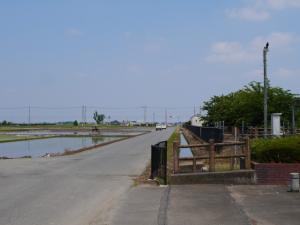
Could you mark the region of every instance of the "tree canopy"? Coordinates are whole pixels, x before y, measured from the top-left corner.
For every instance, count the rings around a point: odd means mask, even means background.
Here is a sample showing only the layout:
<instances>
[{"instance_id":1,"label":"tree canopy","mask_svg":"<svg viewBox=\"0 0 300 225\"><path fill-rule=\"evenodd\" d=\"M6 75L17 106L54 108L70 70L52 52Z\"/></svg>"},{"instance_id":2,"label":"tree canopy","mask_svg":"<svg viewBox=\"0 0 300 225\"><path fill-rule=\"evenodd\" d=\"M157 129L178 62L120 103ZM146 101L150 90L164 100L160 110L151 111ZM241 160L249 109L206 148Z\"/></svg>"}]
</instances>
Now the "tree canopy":
<instances>
[{"instance_id":1,"label":"tree canopy","mask_svg":"<svg viewBox=\"0 0 300 225\"><path fill-rule=\"evenodd\" d=\"M104 120L105 119L105 115L103 114L98 114L98 113L96 110L93 115L93 118L97 124L101 124Z\"/></svg>"},{"instance_id":2,"label":"tree canopy","mask_svg":"<svg viewBox=\"0 0 300 225\"><path fill-rule=\"evenodd\" d=\"M237 91L226 95L214 96L208 101L204 102L203 110L206 110L206 115L201 118L208 124L212 124L217 121L225 121L225 124L230 125L240 126L243 120L247 126L263 126L263 97L264 99L263 85L258 82L252 82ZM288 90L278 87L268 87L268 119L270 120L271 113L282 113L282 119L287 122L291 120L291 107L293 103L293 94Z\"/></svg>"}]
</instances>

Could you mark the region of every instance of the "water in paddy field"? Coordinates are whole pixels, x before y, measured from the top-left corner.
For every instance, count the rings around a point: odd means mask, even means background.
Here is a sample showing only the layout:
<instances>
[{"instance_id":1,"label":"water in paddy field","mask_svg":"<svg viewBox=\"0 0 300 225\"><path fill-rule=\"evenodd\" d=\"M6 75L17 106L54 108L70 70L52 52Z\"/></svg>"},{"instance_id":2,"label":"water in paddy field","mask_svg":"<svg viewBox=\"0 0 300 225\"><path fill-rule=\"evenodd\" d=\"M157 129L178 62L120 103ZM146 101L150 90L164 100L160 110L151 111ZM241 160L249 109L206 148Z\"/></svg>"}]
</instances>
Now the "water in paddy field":
<instances>
[{"instance_id":1,"label":"water in paddy field","mask_svg":"<svg viewBox=\"0 0 300 225\"><path fill-rule=\"evenodd\" d=\"M181 149L180 150L180 157L191 157L193 156L192 152L190 148L183 148ZM181 132L180 134L180 145L188 145L188 144L183 134Z\"/></svg>"},{"instance_id":2,"label":"water in paddy field","mask_svg":"<svg viewBox=\"0 0 300 225\"><path fill-rule=\"evenodd\" d=\"M81 148L103 143L119 139L119 137L56 137L54 138L50 138L34 140L21 141L2 143L0 143L0 157L16 158L25 156L38 157L42 156L48 153L62 153L66 150L76 150Z\"/></svg>"}]
</instances>

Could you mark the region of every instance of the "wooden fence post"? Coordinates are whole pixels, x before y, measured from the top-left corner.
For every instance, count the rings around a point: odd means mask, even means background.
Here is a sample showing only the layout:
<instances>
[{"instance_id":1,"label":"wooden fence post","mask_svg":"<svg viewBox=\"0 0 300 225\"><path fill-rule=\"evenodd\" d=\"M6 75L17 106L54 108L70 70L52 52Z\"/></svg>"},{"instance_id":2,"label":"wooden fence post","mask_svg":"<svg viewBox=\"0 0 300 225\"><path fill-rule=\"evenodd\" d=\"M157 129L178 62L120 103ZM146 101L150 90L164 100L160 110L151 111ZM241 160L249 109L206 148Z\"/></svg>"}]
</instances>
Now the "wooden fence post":
<instances>
[{"instance_id":1,"label":"wooden fence post","mask_svg":"<svg viewBox=\"0 0 300 225\"><path fill-rule=\"evenodd\" d=\"M196 170L196 159L197 158L193 157L193 172L197 171Z\"/></svg>"},{"instance_id":2,"label":"wooden fence post","mask_svg":"<svg viewBox=\"0 0 300 225\"><path fill-rule=\"evenodd\" d=\"M211 139L209 141L210 146L209 147L209 172L214 172L215 170L215 148L214 141L215 140Z\"/></svg>"},{"instance_id":3,"label":"wooden fence post","mask_svg":"<svg viewBox=\"0 0 300 225\"><path fill-rule=\"evenodd\" d=\"M246 169L251 169L251 157L250 142L249 138L248 136L245 140L245 162L246 166L245 164Z\"/></svg>"},{"instance_id":4,"label":"wooden fence post","mask_svg":"<svg viewBox=\"0 0 300 225\"><path fill-rule=\"evenodd\" d=\"M179 143L180 142L177 141L173 142L173 172L174 174L178 172L179 168Z\"/></svg>"}]
</instances>

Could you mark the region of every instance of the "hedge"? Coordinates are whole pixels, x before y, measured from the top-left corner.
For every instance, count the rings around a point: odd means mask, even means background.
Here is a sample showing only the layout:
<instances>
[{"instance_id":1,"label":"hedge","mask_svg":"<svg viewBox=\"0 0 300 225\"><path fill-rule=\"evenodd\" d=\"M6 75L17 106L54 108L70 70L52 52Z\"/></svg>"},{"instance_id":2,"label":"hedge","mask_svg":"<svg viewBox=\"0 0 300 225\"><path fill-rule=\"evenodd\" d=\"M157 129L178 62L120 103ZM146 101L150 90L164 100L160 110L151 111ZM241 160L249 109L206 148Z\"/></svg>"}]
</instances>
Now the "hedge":
<instances>
[{"instance_id":1,"label":"hedge","mask_svg":"<svg viewBox=\"0 0 300 225\"><path fill-rule=\"evenodd\" d=\"M289 136L291 137L286 137L266 139L255 139L251 141L252 160L263 163L269 162L282 163L300 163L300 136Z\"/></svg>"}]
</instances>

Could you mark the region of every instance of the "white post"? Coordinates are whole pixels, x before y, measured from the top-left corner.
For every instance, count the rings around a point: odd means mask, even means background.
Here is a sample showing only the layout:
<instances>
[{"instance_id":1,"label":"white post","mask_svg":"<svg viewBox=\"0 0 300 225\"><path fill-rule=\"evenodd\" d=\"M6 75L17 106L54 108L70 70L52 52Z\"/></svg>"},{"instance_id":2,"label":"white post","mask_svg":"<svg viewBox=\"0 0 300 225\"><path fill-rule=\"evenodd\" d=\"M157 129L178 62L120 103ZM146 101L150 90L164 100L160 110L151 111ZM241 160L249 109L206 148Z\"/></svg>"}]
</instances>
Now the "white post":
<instances>
[{"instance_id":1,"label":"white post","mask_svg":"<svg viewBox=\"0 0 300 225\"><path fill-rule=\"evenodd\" d=\"M280 116L283 114L279 113L272 113L271 117L272 119L271 118L272 131L272 135L277 136L281 136L282 134L281 129Z\"/></svg>"},{"instance_id":2,"label":"white post","mask_svg":"<svg viewBox=\"0 0 300 225\"><path fill-rule=\"evenodd\" d=\"M293 192L299 192L299 173L290 173L290 191Z\"/></svg>"}]
</instances>

